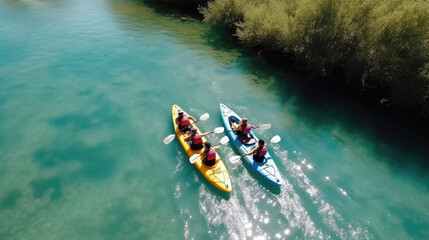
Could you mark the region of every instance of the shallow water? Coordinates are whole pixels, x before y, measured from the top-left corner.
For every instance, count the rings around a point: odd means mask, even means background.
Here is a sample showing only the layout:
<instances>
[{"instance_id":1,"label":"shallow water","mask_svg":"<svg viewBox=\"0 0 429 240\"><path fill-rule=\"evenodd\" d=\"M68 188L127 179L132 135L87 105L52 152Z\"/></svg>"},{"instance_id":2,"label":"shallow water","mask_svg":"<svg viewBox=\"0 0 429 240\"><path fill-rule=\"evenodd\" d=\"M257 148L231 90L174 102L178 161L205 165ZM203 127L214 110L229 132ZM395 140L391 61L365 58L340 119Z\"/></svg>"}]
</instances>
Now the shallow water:
<instances>
[{"instance_id":1,"label":"shallow water","mask_svg":"<svg viewBox=\"0 0 429 240\"><path fill-rule=\"evenodd\" d=\"M0 239L285 239L429 239L429 201L428 174L417 164L428 159L378 138L367 128L341 114L305 104L288 83L291 77L276 73L248 57L240 50L219 40L215 32L200 22L183 22L136 1L104 0L85 1L71 0L6 0L0 4ZM231 144L223 145L219 153L224 159L233 183L233 193L226 194L211 186L189 162L187 157L177 140L165 146L161 140L172 132L171 105L178 104L195 118L207 111L211 118L197 125L203 130L210 130L222 125L219 113L219 103L223 103L242 116L247 116L252 124L271 123L273 127L266 131L255 131L261 138L268 139L278 133L283 141L268 147L286 183L279 189L271 187L242 164L232 164L226 159L238 153ZM213 142L219 141L222 135L212 135L207 138Z\"/></svg>"}]
</instances>

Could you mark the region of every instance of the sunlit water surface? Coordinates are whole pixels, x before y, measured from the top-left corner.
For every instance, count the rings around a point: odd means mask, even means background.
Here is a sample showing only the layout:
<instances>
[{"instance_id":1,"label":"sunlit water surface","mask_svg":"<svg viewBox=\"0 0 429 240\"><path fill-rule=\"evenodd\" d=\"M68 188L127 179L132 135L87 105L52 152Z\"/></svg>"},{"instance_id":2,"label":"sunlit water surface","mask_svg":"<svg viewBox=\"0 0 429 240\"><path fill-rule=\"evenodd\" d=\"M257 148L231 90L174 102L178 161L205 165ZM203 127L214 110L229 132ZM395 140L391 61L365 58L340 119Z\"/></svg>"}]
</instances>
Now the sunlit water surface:
<instances>
[{"instance_id":1,"label":"sunlit water surface","mask_svg":"<svg viewBox=\"0 0 429 240\"><path fill-rule=\"evenodd\" d=\"M230 239L429 239L429 194L427 174L412 163L423 161L420 157L360 131L363 127L336 115L331 120L312 118L326 114L315 107L307 106L284 84L289 79L260 66L241 51L225 43L204 24L166 15L137 1L103 0L84 1L74 0L4 0L0 4L0 239ZM280 189L269 186L244 164L231 164L227 159L238 153L230 143L218 152L225 161L234 186L231 195L221 192L208 183L191 164L177 140L165 146L161 139L172 133L171 106L177 103L196 118L207 111L212 117L198 125L205 132L222 125L218 104L223 103L243 116L247 116L252 124L271 123L273 127L266 131L255 131L262 138L268 139L277 134L282 137L283 141L268 147L286 182ZM211 135L208 140L216 142L223 136Z\"/></svg>"}]
</instances>

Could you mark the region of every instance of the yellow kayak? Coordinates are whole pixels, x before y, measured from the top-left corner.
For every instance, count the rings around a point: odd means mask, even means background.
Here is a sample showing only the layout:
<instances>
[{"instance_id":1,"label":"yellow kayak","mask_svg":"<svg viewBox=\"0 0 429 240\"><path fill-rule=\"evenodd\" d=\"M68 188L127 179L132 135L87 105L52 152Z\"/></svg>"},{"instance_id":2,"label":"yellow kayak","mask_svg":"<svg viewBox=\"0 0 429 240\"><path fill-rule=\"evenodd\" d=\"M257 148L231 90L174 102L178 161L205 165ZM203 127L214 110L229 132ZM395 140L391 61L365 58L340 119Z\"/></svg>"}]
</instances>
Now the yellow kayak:
<instances>
[{"instance_id":1,"label":"yellow kayak","mask_svg":"<svg viewBox=\"0 0 429 240\"><path fill-rule=\"evenodd\" d=\"M220 159L218 154L216 154L216 158L217 164L213 166L206 166L202 161L205 156L202 154L195 162L194 164L197 168L209 182L219 189L226 192L231 192L232 190L231 180L230 179L229 174L222 160ZM178 110L181 109L178 105L173 105L172 110L173 123L177 137L189 157L193 156L195 154L199 154L203 153L204 149L198 150L192 150L189 144L184 139L188 136L184 133L180 132L175 120L178 116ZM191 120L189 120L192 127L197 127L196 125L192 125L194 122ZM203 137L202 137L203 144L207 140ZM198 128L198 133L202 133L199 130Z\"/></svg>"}]
</instances>

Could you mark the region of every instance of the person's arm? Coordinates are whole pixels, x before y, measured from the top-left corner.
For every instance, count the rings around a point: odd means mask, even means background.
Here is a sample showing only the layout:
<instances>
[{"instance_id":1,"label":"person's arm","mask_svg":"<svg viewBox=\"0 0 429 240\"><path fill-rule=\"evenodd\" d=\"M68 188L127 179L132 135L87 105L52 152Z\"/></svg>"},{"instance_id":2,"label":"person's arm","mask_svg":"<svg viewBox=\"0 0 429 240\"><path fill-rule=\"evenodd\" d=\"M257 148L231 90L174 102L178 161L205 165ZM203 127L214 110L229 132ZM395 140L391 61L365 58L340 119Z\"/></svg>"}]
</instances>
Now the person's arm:
<instances>
[{"instance_id":1,"label":"person's arm","mask_svg":"<svg viewBox=\"0 0 429 240\"><path fill-rule=\"evenodd\" d=\"M187 141L188 141L192 139L192 135L187 136L184 140Z\"/></svg>"},{"instance_id":2,"label":"person's arm","mask_svg":"<svg viewBox=\"0 0 429 240\"><path fill-rule=\"evenodd\" d=\"M256 129L256 127L252 125L250 125L251 128Z\"/></svg>"},{"instance_id":3,"label":"person's arm","mask_svg":"<svg viewBox=\"0 0 429 240\"><path fill-rule=\"evenodd\" d=\"M196 119L189 115L188 114L188 119L193 120L195 123Z\"/></svg>"},{"instance_id":4,"label":"person's arm","mask_svg":"<svg viewBox=\"0 0 429 240\"><path fill-rule=\"evenodd\" d=\"M210 132L206 132L204 133L198 134L202 137L206 136L212 133Z\"/></svg>"},{"instance_id":5,"label":"person's arm","mask_svg":"<svg viewBox=\"0 0 429 240\"><path fill-rule=\"evenodd\" d=\"M240 121L239 125L232 131L235 131L240 130L242 125L242 121Z\"/></svg>"},{"instance_id":6,"label":"person's arm","mask_svg":"<svg viewBox=\"0 0 429 240\"><path fill-rule=\"evenodd\" d=\"M240 155L242 156L251 155L256 153L257 151L257 147L255 147L252 151L246 154Z\"/></svg>"},{"instance_id":7,"label":"person's arm","mask_svg":"<svg viewBox=\"0 0 429 240\"><path fill-rule=\"evenodd\" d=\"M218 145L212 148L215 150L219 150L220 149L220 145ZM219 159L221 158L217 157L215 159L215 165L221 160Z\"/></svg>"}]
</instances>

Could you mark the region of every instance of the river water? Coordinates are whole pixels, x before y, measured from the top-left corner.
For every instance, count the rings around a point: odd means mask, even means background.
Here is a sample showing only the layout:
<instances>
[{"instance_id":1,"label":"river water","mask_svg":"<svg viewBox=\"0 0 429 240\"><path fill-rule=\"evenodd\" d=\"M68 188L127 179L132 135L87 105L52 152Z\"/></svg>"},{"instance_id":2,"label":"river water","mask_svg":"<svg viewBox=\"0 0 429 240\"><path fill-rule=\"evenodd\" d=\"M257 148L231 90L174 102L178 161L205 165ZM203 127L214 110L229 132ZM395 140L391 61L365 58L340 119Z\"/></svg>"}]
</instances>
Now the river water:
<instances>
[{"instance_id":1,"label":"river water","mask_svg":"<svg viewBox=\"0 0 429 240\"><path fill-rule=\"evenodd\" d=\"M259 239L429 239L429 177L419 163L427 160L410 150L389 143L378 137L368 128L334 110L305 103L288 83L293 75L275 73L230 44L223 42L216 32L198 21L184 21L133 0L4 0L0 4L0 239ZM207 111L211 118L197 125L203 130L208 131L222 125L218 103L224 103L240 115L247 116L253 125L272 123L272 129L254 132L267 140L278 133L283 141L268 147L285 181L280 189L270 187L244 164L231 164L227 159L238 152L231 144L224 145L218 153L224 159L232 180L233 191L229 194L217 190L192 166L177 140L165 146L161 140L172 132L171 106L176 103L196 118ZM209 135L208 140L218 142L222 135Z\"/></svg>"}]
</instances>

